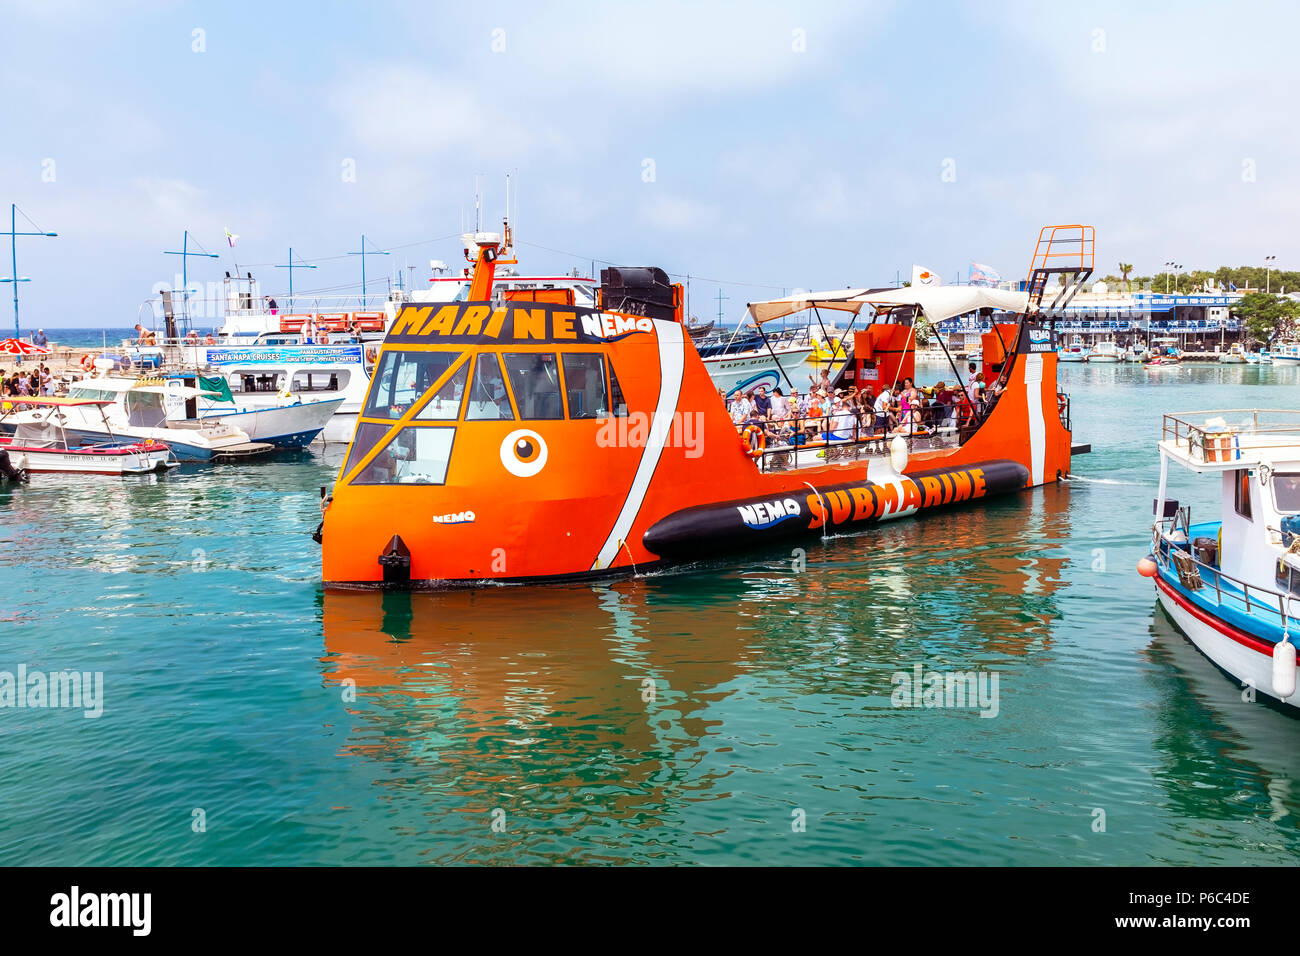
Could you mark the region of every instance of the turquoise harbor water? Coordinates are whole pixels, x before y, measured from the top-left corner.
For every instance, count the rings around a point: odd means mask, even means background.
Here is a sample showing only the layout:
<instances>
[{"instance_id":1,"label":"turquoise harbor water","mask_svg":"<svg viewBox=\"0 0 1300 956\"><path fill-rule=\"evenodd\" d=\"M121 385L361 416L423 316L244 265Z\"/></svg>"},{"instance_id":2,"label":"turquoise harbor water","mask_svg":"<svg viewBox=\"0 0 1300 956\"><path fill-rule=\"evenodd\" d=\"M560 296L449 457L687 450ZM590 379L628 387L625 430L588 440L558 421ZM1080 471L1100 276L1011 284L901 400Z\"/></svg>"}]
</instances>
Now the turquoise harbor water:
<instances>
[{"instance_id":1,"label":"turquoise harbor water","mask_svg":"<svg viewBox=\"0 0 1300 956\"><path fill-rule=\"evenodd\" d=\"M452 863L1287 864L1300 847L1300 721L1239 699L1237 689L1172 630L1133 564L1146 552L1161 411L1219 407L1295 407L1300 369L1214 366L1148 371L1132 366L1064 367L1064 387L1074 395L1075 439L1094 443L1070 484L808 546L803 572L786 550L597 586L512 587L437 595L324 594L318 582L317 495L338 464L334 453L131 480L36 477L29 487L0 489L0 669L102 671L104 707L98 720L70 710L0 709L0 855L13 864ZM998 711L892 707L892 675L915 668L997 673ZM1172 491L1204 519L1218 500L1213 481L1177 476Z\"/></svg>"}]
</instances>

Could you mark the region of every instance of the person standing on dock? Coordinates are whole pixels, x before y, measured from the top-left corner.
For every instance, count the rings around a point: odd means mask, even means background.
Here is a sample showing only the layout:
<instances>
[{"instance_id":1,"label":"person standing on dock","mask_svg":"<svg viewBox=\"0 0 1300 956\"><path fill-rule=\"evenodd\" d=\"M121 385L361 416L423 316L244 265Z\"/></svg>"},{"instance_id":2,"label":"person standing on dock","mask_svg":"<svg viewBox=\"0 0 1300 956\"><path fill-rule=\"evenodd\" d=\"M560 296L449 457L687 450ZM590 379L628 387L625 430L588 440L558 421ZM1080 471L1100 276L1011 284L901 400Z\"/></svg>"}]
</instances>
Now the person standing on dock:
<instances>
[{"instance_id":1,"label":"person standing on dock","mask_svg":"<svg viewBox=\"0 0 1300 956\"><path fill-rule=\"evenodd\" d=\"M49 343L46 335L43 329L38 329L37 333L34 340L35 345L42 348L47 348Z\"/></svg>"}]
</instances>

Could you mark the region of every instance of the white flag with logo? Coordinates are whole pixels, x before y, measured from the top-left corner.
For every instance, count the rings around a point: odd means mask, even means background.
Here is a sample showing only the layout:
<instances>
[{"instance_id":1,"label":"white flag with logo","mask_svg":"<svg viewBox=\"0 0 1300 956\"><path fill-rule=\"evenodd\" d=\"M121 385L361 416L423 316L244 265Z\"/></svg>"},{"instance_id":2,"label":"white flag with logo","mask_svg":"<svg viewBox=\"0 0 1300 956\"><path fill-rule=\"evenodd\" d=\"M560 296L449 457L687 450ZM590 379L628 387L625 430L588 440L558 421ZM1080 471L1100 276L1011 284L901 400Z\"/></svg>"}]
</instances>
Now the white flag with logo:
<instances>
[{"instance_id":1,"label":"white flag with logo","mask_svg":"<svg viewBox=\"0 0 1300 956\"><path fill-rule=\"evenodd\" d=\"M936 286L942 284L942 278L931 270L918 265L914 264L912 268L912 275L911 286Z\"/></svg>"}]
</instances>

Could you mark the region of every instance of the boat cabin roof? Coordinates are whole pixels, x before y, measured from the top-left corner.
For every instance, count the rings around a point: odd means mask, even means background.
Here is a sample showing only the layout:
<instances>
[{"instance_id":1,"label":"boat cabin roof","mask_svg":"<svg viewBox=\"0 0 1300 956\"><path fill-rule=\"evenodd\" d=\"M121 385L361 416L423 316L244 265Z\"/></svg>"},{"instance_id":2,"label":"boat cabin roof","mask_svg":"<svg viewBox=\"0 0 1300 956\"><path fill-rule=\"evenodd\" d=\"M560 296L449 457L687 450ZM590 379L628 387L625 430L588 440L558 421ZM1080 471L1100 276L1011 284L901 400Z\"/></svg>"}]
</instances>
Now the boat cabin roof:
<instances>
[{"instance_id":1,"label":"boat cabin roof","mask_svg":"<svg viewBox=\"0 0 1300 956\"><path fill-rule=\"evenodd\" d=\"M70 388L75 389L80 388L108 392L157 394L167 396L174 396L186 399L207 396L214 396L218 393L206 391L179 383L180 379L170 379L171 384L163 385L157 380L143 382L139 380L105 377L106 378L88 377L72 382Z\"/></svg>"},{"instance_id":2,"label":"boat cabin roof","mask_svg":"<svg viewBox=\"0 0 1300 956\"><path fill-rule=\"evenodd\" d=\"M1221 472L1256 466L1300 463L1300 411L1271 409L1229 409L1165 414L1163 433L1159 446L1162 455L1196 473Z\"/></svg>"},{"instance_id":3,"label":"boat cabin roof","mask_svg":"<svg viewBox=\"0 0 1300 956\"><path fill-rule=\"evenodd\" d=\"M74 398L65 396L53 397L40 397L16 396L6 401L27 406L58 406L62 407L75 406L110 405L114 404L113 400Z\"/></svg>"},{"instance_id":4,"label":"boat cabin roof","mask_svg":"<svg viewBox=\"0 0 1300 956\"><path fill-rule=\"evenodd\" d=\"M875 315L902 306L917 306L933 321L940 321L986 308L1021 313L1027 309L1027 292L1017 292L978 286L917 286L913 287L878 289L846 289L823 292L808 292L762 302L748 303L748 309L756 324L761 324L812 308L846 311L857 313L869 305Z\"/></svg>"}]
</instances>

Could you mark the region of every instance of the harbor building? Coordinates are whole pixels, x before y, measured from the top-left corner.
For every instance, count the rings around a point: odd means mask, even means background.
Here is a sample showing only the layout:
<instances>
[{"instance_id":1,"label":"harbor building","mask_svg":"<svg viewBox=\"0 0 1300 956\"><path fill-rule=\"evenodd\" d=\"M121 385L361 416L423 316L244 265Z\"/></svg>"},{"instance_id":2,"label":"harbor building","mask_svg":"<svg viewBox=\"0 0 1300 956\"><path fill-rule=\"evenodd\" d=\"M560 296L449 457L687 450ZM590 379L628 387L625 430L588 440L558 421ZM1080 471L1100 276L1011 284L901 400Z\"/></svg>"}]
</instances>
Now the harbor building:
<instances>
[{"instance_id":1,"label":"harbor building","mask_svg":"<svg viewBox=\"0 0 1300 956\"><path fill-rule=\"evenodd\" d=\"M1091 291L1079 293L1064 309L1056 324L1058 334L1089 347L1103 341L1114 341L1122 347L1138 343L1149 344L1152 338L1172 336L1178 339L1180 351L1214 353L1242 340L1244 322L1231 311L1246 293L1237 291L1175 293L1110 291L1099 281ZM997 315L970 314L939 323L938 330L950 348L961 351L978 346L980 334L990 330L992 321L1006 321Z\"/></svg>"}]
</instances>

